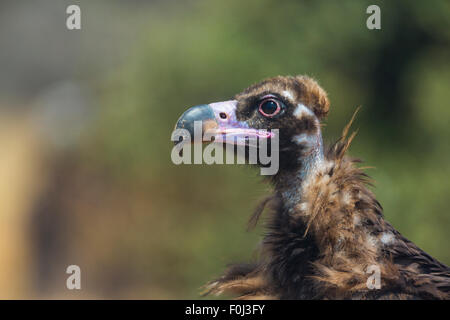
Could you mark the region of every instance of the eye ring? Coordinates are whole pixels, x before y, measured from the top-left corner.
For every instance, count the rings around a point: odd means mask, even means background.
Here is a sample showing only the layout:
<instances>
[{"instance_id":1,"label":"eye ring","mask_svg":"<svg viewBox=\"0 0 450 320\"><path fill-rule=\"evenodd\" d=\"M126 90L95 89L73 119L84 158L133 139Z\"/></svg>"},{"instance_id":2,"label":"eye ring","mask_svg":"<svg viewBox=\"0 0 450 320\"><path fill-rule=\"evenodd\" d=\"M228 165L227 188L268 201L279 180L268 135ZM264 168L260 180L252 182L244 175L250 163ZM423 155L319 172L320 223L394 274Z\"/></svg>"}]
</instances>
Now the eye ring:
<instances>
[{"instance_id":1,"label":"eye ring","mask_svg":"<svg viewBox=\"0 0 450 320\"><path fill-rule=\"evenodd\" d=\"M281 109L281 107L280 102L273 98L269 98L262 100L259 104L258 111L264 116L270 118L275 116L280 113Z\"/></svg>"}]
</instances>

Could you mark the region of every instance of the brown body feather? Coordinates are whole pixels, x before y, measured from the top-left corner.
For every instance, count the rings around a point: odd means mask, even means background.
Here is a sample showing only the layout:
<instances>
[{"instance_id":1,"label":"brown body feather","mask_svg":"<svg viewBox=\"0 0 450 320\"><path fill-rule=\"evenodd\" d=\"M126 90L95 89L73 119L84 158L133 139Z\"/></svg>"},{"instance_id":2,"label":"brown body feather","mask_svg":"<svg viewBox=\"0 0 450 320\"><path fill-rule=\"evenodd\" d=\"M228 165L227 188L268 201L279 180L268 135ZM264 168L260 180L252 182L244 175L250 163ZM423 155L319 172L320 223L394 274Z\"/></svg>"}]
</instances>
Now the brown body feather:
<instances>
[{"instance_id":1,"label":"brown body feather","mask_svg":"<svg viewBox=\"0 0 450 320\"><path fill-rule=\"evenodd\" d=\"M349 126L345 127L342 138L328 150L324 164L302 184L302 201L295 208L280 228L280 215L284 215L280 197L277 193L263 200L249 221L249 226L254 227L267 203L272 205L271 222L268 226L269 231L263 242L259 262L252 264L230 266L222 277L208 284L205 291L206 294L224 294L242 299L277 299L281 298L328 299L448 299L450 287L450 269L431 257L405 238L383 219L381 206L367 186L371 179L355 164L361 161L346 157L346 152L355 134L346 139ZM369 266L378 266L380 271L381 289L369 289L367 285L368 278L371 274L366 272ZM303 257L304 253L306 259L295 260L296 255Z\"/></svg>"}]
</instances>

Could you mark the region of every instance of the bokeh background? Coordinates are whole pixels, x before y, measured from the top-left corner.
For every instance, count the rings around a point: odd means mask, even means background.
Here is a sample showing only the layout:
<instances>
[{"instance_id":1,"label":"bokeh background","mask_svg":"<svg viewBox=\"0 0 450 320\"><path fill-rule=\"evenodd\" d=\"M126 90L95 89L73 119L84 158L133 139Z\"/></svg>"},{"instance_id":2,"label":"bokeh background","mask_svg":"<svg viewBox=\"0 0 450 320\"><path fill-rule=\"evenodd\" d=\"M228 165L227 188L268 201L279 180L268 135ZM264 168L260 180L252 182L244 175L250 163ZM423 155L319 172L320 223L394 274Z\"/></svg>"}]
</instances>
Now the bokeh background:
<instances>
[{"instance_id":1,"label":"bokeh background","mask_svg":"<svg viewBox=\"0 0 450 320\"><path fill-rule=\"evenodd\" d=\"M329 93L332 105L323 136L327 142L335 140L357 106L363 106L354 125L359 132L350 152L375 168L367 172L377 180L375 191L389 221L408 238L442 262L450 264L450 215L448 205L450 194L450 1L283 1L267 0L111 1L0 0L0 298L119 298L168 299L199 298L199 286L219 275L229 261L249 261L264 229L246 232L246 222L259 198L270 192L270 186L262 183L257 171L242 165L173 165L170 159L170 134L179 115L189 106L227 99L252 83L271 76L305 74L315 77ZM66 267L72 264L80 265L82 274L82 291L66 290ZM66 30L66 6L77 3L81 8L82 30ZM372 3L381 7L382 30L368 30L366 9Z\"/></svg>"}]
</instances>

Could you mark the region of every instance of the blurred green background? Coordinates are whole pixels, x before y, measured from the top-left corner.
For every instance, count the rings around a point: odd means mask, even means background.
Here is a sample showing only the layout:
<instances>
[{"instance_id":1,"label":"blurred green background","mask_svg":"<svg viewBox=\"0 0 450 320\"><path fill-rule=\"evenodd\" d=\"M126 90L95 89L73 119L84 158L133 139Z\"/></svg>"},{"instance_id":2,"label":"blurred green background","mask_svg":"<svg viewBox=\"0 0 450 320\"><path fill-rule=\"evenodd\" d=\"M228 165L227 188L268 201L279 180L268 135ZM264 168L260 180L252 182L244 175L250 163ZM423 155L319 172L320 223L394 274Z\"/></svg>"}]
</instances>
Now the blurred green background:
<instances>
[{"instance_id":1,"label":"blurred green background","mask_svg":"<svg viewBox=\"0 0 450 320\"><path fill-rule=\"evenodd\" d=\"M333 142L358 106L363 106L353 127L360 130L350 152L375 168L367 171L376 181L375 191L389 221L404 235L440 261L450 264L449 235L450 217L446 201L450 195L450 63L450 3L446 1L277 1L273 0L223 1L200 0L178 1L3 1L0 6L0 143L3 147L0 157L0 298L119 298L168 299L199 298L199 287L219 274L228 263L251 260L263 229L246 232L246 222L259 199L270 192L270 186L263 184L257 170L241 165L173 165L170 159L170 135L178 117L189 106L228 99L249 85L270 76L306 74L316 78L329 94L332 106L323 132L325 141ZM80 265L82 272L82 291L70 291L65 288L66 267L71 264ZM82 30L66 30L66 6L78 3L82 13ZM381 7L381 30L368 30L366 8L373 3Z\"/></svg>"}]
</instances>

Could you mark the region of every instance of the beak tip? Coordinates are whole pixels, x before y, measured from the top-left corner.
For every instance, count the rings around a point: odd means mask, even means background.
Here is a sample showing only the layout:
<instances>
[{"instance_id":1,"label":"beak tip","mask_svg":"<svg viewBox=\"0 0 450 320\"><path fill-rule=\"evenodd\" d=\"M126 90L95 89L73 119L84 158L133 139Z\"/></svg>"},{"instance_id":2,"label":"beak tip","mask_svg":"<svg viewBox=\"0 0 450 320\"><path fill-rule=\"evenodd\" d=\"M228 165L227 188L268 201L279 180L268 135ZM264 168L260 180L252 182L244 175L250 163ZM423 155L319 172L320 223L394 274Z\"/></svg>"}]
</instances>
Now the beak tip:
<instances>
[{"instance_id":1,"label":"beak tip","mask_svg":"<svg viewBox=\"0 0 450 320\"><path fill-rule=\"evenodd\" d=\"M205 123L212 121L215 121L215 116L214 112L211 107L207 103L202 105L194 106L185 111L180 117L176 123L175 130L180 129L188 130L187 131L193 138L194 134L194 123L197 121L201 121ZM182 141L182 140L174 143L176 144Z\"/></svg>"}]
</instances>

